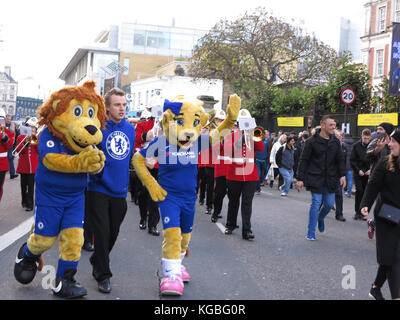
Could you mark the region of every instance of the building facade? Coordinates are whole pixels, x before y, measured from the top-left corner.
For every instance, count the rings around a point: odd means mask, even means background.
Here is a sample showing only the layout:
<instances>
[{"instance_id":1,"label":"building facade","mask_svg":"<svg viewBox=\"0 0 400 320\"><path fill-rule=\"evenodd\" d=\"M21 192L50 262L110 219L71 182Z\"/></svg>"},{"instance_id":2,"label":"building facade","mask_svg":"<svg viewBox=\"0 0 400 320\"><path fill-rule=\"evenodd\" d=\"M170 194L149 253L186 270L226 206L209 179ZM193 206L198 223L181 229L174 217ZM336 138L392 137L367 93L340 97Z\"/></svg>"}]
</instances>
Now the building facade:
<instances>
[{"instance_id":1,"label":"building facade","mask_svg":"<svg viewBox=\"0 0 400 320\"><path fill-rule=\"evenodd\" d=\"M369 74L371 77L371 84L374 88L375 91L379 90L375 87L382 83L383 77L388 77L390 70L390 59L392 35L392 22L400 22L400 0L376 0L366 2L364 6L365 10L365 21L363 33L361 37L362 49L362 59L364 64L367 65Z\"/></svg>"},{"instance_id":2,"label":"building facade","mask_svg":"<svg viewBox=\"0 0 400 320\"><path fill-rule=\"evenodd\" d=\"M130 110L141 110L147 107L158 105L162 105L163 99L172 99L178 95L184 95L191 98L195 98L208 97L212 98L215 102L214 109L221 109L223 100L223 81L215 79L211 80L201 79L195 80L191 77L171 75L165 75L160 77L154 77L135 81L131 83L130 106Z\"/></svg>"},{"instance_id":3,"label":"building facade","mask_svg":"<svg viewBox=\"0 0 400 320\"><path fill-rule=\"evenodd\" d=\"M36 99L34 98L17 96L16 107L16 120L23 120L27 118L28 117L32 117L37 116L36 113L38 108L43 104L43 100L41 99Z\"/></svg>"},{"instance_id":4,"label":"building facade","mask_svg":"<svg viewBox=\"0 0 400 320\"><path fill-rule=\"evenodd\" d=\"M4 72L0 72L0 107L4 110L6 114L11 114L14 118L16 114L16 105L17 95L18 83L12 78L11 73L11 67L7 66L4 68Z\"/></svg>"},{"instance_id":5,"label":"building facade","mask_svg":"<svg viewBox=\"0 0 400 320\"><path fill-rule=\"evenodd\" d=\"M80 48L63 71L59 78L65 81L67 85L77 85L82 83L87 79L94 79L98 84L98 92L103 95L106 81L112 78L115 86L121 87L128 92L132 81L148 78L156 75L156 70L162 66L172 62L177 58L183 61L189 60L193 50L198 41L208 31L168 26L161 26L132 23L123 23L119 26L112 26L107 30L101 31L94 41L93 47ZM109 67L114 62L115 68Z\"/></svg>"}]
</instances>

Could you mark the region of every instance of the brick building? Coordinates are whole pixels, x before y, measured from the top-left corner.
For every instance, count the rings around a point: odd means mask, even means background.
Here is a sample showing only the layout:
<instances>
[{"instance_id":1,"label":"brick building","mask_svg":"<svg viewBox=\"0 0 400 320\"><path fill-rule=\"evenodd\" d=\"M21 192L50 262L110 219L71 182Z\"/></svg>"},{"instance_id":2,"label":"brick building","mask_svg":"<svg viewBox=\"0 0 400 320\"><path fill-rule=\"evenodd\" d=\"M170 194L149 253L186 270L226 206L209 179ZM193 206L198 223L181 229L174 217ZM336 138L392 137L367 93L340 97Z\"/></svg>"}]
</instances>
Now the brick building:
<instances>
[{"instance_id":1,"label":"brick building","mask_svg":"<svg viewBox=\"0 0 400 320\"><path fill-rule=\"evenodd\" d=\"M363 33L361 37L363 62L368 68L369 75L371 76L371 85L374 87L380 84L384 76L388 77L390 70L390 59L392 36L392 22L400 22L400 0L375 0L373 1L367 1L364 6L365 10L365 21Z\"/></svg>"}]
</instances>

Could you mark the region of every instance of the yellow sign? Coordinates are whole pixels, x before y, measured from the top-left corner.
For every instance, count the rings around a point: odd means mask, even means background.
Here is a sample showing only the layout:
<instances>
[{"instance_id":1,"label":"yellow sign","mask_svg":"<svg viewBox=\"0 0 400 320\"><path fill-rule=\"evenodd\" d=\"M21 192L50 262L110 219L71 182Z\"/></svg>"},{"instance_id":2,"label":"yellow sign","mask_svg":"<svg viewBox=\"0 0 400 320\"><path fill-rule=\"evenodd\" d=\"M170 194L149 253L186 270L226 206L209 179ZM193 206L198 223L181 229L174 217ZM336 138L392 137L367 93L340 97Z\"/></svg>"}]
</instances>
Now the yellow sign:
<instances>
[{"instance_id":1,"label":"yellow sign","mask_svg":"<svg viewBox=\"0 0 400 320\"><path fill-rule=\"evenodd\" d=\"M304 127L304 117L278 117L277 119L278 123L278 127Z\"/></svg>"},{"instance_id":2,"label":"yellow sign","mask_svg":"<svg viewBox=\"0 0 400 320\"><path fill-rule=\"evenodd\" d=\"M398 113L383 113L379 114L359 114L358 117L358 121L357 125L360 126L377 126L383 122L387 122L392 124L395 126L399 125L398 124Z\"/></svg>"}]
</instances>

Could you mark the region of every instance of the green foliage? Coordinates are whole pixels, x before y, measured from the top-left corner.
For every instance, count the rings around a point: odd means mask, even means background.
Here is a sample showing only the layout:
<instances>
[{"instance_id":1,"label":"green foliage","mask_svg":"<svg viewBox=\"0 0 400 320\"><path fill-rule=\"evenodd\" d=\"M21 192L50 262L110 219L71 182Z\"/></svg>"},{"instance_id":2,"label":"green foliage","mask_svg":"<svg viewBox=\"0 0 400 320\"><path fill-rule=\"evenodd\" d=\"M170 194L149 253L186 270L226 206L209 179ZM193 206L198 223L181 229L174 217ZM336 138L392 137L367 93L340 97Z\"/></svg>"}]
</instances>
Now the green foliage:
<instances>
[{"instance_id":1,"label":"green foliage","mask_svg":"<svg viewBox=\"0 0 400 320\"><path fill-rule=\"evenodd\" d=\"M390 112L399 112L400 110L400 97L396 96L390 96L389 93L389 80L387 77L383 77L382 80L381 84L376 87L375 93L371 100L371 104L373 108L377 108L381 105L381 111Z\"/></svg>"},{"instance_id":2,"label":"green foliage","mask_svg":"<svg viewBox=\"0 0 400 320\"><path fill-rule=\"evenodd\" d=\"M341 66L337 68L334 68L332 76L329 80L327 87L319 93L323 94L322 100L325 100L330 113L344 113L346 106L341 100L340 95L343 89L350 88L355 91L356 98L353 104L347 106L347 113L369 112L370 108L371 88L369 83L370 77L366 69L365 65L355 64L351 62L351 54L347 53L342 57Z\"/></svg>"},{"instance_id":3,"label":"green foliage","mask_svg":"<svg viewBox=\"0 0 400 320\"><path fill-rule=\"evenodd\" d=\"M282 90L273 86L269 86L262 90L258 90L253 96L248 99L244 101L244 107L249 110L251 114L255 117L260 118L258 117L263 117L266 111L272 111L274 107L274 102L276 97L280 95Z\"/></svg>"},{"instance_id":4,"label":"green foliage","mask_svg":"<svg viewBox=\"0 0 400 320\"><path fill-rule=\"evenodd\" d=\"M276 114L288 116L295 116L301 114L307 113L313 103L314 98L311 91L305 88L300 89L296 87L285 93L282 89L280 93L276 98L273 103L274 105L274 110Z\"/></svg>"},{"instance_id":5,"label":"green foliage","mask_svg":"<svg viewBox=\"0 0 400 320\"><path fill-rule=\"evenodd\" d=\"M352 88L356 94L356 99L354 103L347 107L346 113L369 112L371 108L371 89L369 85L370 78L364 66L351 63L351 55L345 54L341 59L341 65L333 69L332 75L328 80L326 85L321 85L309 88L304 86L295 87L286 91L271 85L263 89L259 89L248 101L246 105L255 117L260 117L267 111L273 111L276 115L290 116L314 114L316 112L324 114L329 113L345 113L345 104L341 101L340 94L343 89L348 88ZM400 98L390 97L386 94L384 95L388 110L393 110L400 105ZM386 85L386 93L388 83Z\"/></svg>"}]
</instances>

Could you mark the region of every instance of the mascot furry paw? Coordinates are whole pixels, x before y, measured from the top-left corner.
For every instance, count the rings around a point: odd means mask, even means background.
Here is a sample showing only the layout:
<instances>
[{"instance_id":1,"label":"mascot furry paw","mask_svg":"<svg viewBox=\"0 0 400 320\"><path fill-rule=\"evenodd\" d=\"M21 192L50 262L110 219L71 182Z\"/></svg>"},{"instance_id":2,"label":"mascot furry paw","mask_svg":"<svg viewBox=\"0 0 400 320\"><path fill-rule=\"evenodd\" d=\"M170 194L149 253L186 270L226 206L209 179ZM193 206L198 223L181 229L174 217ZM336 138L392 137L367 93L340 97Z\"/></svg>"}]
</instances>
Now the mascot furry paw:
<instances>
[{"instance_id":1,"label":"mascot furry paw","mask_svg":"<svg viewBox=\"0 0 400 320\"><path fill-rule=\"evenodd\" d=\"M192 231L195 211L197 176L197 165L198 155L200 151L220 142L230 131L237 119L241 103L240 98L236 95L231 95L229 102L226 119L215 129L209 134L200 134L202 128L208 123L209 117L202 107L203 101L187 99L183 96L178 96L171 102L166 100L164 104L164 112L162 121L163 135L156 138L145 148L135 154L133 162L137 175L149 192L154 201L159 201L159 207L163 223L163 232L164 238L162 248L162 260L164 277L160 285L160 293L166 295L183 295L183 281L191 279L181 262L187 253ZM158 182L152 177L145 164L145 158L158 157L159 169Z\"/></svg>"},{"instance_id":2,"label":"mascot furry paw","mask_svg":"<svg viewBox=\"0 0 400 320\"><path fill-rule=\"evenodd\" d=\"M88 173L94 174L100 172L104 166L105 157L103 152L94 147L102 142L101 128L105 127L105 109L103 99L94 90L95 82L89 81L80 86L64 88L52 94L49 100L39 108L40 125L46 126L39 136L39 164L36 175L35 210L35 222L27 243L22 246L18 252L14 268L15 279L23 284L30 283L33 279L40 263L43 264L41 254L53 246L59 236L59 256L56 280L56 286L53 290L54 294L64 298L77 298L87 294L86 289L79 285L74 279L83 243L84 191L87 185Z\"/></svg>"}]
</instances>

